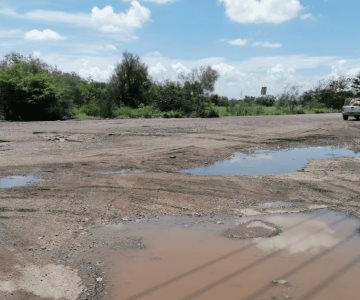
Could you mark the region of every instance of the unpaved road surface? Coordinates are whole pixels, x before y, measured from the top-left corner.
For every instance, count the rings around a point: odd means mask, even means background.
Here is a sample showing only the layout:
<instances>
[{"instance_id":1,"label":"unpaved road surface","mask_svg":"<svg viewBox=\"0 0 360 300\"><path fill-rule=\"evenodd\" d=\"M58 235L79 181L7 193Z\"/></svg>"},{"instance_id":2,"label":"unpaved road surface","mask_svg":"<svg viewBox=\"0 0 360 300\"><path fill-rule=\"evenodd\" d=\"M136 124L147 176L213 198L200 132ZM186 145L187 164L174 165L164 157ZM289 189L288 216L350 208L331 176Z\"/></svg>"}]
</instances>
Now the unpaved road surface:
<instances>
[{"instance_id":1,"label":"unpaved road surface","mask_svg":"<svg viewBox=\"0 0 360 300\"><path fill-rule=\"evenodd\" d=\"M124 239L112 244L101 239L92 233L92 228L102 225L130 222L164 215L209 216L237 216L256 207L261 211L261 203L278 201L293 203L311 208L324 206L360 217L360 158L342 158L334 160L313 161L301 172L278 176L232 177L205 177L180 174L180 170L203 165L226 157L235 151L250 152L260 149L271 149L310 146L345 145L355 151L360 151L360 122L354 121L343 122L340 114L245 117L214 119L158 119L74 121L21 123L0 122L0 177L31 175L43 178L44 182L34 185L9 189L0 189L0 299L106 299L106 282L107 278L98 249L106 247L143 247L141 240Z\"/></svg>"}]
</instances>

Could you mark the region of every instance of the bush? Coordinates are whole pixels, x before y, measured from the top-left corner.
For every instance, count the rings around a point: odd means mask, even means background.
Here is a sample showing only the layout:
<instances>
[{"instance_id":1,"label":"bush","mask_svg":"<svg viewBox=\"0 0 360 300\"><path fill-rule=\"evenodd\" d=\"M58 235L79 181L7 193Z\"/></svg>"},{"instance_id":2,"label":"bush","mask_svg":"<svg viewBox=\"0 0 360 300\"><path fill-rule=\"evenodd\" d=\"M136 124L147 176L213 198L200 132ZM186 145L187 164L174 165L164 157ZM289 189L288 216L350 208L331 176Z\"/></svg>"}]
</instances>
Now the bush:
<instances>
[{"instance_id":1,"label":"bush","mask_svg":"<svg viewBox=\"0 0 360 300\"><path fill-rule=\"evenodd\" d=\"M119 118L151 118L160 117L163 115L162 114L158 109L153 107L154 106L146 106L138 108L133 108L125 106L124 106L117 108L114 112L114 117Z\"/></svg>"},{"instance_id":2,"label":"bush","mask_svg":"<svg viewBox=\"0 0 360 300\"><path fill-rule=\"evenodd\" d=\"M207 106L206 106L200 111L199 116L203 118L218 118L220 116L218 112L213 106L209 105Z\"/></svg>"},{"instance_id":3,"label":"bush","mask_svg":"<svg viewBox=\"0 0 360 300\"><path fill-rule=\"evenodd\" d=\"M293 113L298 114L305 114L305 110L304 109L300 107L296 107L293 111Z\"/></svg>"},{"instance_id":4,"label":"bush","mask_svg":"<svg viewBox=\"0 0 360 300\"><path fill-rule=\"evenodd\" d=\"M9 120L21 120L25 121L38 120L51 120L62 119L68 116L70 104L65 101L61 101L58 91L51 78L46 72L33 74L31 73L20 73L16 65L15 69L6 67L1 70L0 79L0 84L1 96L4 107L5 118Z\"/></svg>"},{"instance_id":5,"label":"bush","mask_svg":"<svg viewBox=\"0 0 360 300\"><path fill-rule=\"evenodd\" d=\"M169 111L171 112L167 112L163 113L163 118L183 118L184 116L181 112L173 111Z\"/></svg>"}]
</instances>

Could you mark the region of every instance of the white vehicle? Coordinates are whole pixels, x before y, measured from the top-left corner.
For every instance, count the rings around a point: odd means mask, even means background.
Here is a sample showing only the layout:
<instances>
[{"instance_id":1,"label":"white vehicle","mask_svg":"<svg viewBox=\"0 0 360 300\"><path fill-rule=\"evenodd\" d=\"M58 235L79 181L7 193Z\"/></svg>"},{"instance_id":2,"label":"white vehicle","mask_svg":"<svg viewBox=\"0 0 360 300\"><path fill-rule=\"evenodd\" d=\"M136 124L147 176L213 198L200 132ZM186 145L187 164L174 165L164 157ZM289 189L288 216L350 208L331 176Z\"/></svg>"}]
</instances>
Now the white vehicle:
<instances>
[{"instance_id":1,"label":"white vehicle","mask_svg":"<svg viewBox=\"0 0 360 300\"><path fill-rule=\"evenodd\" d=\"M342 108L342 112L343 118L344 120L348 120L349 116L355 117L358 121L360 117L360 98L354 98L352 99L346 99L343 107Z\"/></svg>"}]
</instances>

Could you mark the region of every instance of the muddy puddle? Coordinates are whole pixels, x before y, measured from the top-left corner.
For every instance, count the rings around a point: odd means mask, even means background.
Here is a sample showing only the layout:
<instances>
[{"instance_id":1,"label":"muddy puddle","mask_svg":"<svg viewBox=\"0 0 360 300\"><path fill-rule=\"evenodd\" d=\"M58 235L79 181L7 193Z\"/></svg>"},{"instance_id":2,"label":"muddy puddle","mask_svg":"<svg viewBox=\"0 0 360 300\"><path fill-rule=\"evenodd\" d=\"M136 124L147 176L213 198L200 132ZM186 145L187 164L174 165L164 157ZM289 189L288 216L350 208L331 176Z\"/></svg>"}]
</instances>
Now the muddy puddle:
<instances>
[{"instance_id":1,"label":"muddy puddle","mask_svg":"<svg viewBox=\"0 0 360 300\"><path fill-rule=\"evenodd\" d=\"M274 151L258 150L250 154L246 154L238 152L234 153L229 159L212 164L208 166L185 170L181 173L196 175L207 176L248 176L271 175L283 174L290 173L302 170L307 165L310 160L324 160L333 159L341 157L359 157L360 153L356 153L347 148L331 147L309 147L305 148L297 148Z\"/></svg>"},{"instance_id":2,"label":"muddy puddle","mask_svg":"<svg viewBox=\"0 0 360 300\"><path fill-rule=\"evenodd\" d=\"M129 223L116 226L107 226L95 229L93 234L104 241L106 247L97 250L97 255L104 263L104 269L107 275L105 298L112 300L149 299L153 300L166 299L178 300L201 299L211 300L226 299L315 299L320 300L359 299L360 287L358 283L360 276L360 236L358 231L359 221L346 215L325 210L318 210L310 213L290 214L282 214L220 220L211 218L167 217L143 223ZM267 238L250 238L255 231L258 237L260 230L271 231ZM229 237L226 233L230 231L236 235ZM249 238L243 238L247 233Z\"/></svg>"},{"instance_id":3,"label":"muddy puddle","mask_svg":"<svg viewBox=\"0 0 360 300\"><path fill-rule=\"evenodd\" d=\"M1 177L0 180L0 189L5 189L9 188L20 187L29 185L39 183L43 181L44 180L40 178L35 176L8 176L6 177Z\"/></svg>"}]
</instances>

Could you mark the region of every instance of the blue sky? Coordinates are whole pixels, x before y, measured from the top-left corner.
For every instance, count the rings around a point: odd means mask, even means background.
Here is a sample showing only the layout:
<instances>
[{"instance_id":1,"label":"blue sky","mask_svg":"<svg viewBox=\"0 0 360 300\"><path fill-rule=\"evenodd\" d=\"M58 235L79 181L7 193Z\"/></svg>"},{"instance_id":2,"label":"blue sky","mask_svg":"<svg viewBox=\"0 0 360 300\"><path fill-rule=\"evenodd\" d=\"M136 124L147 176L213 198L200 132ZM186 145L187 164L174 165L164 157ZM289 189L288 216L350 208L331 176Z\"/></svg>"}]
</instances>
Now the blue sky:
<instances>
[{"instance_id":1,"label":"blue sky","mask_svg":"<svg viewBox=\"0 0 360 300\"><path fill-rule=\"evenodd\" d=\"M259 95L262 84L268 86L270 93L277 95L287 87L296 84L302 90L312 87L320 81L339 76L352 76L360 72L360 41L355 34L360 22L357 15L360 10L360 2L353 0L152 0L110 0L106 1L84 0L73 1L27 0L0 0L0 56L13 52L37 56L65 71L75 71L85 78L90 77L103 81L108 79L115 64L121 61L122 52L126 50L137 54L148 64L150 73L155 80L177 79L180 73L202 65L209 65L218 70L221 76L216 87L216 92L231 97L242 97L246 95Z\"/></svg>"}]
</instances>

